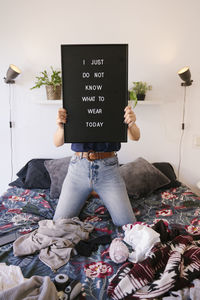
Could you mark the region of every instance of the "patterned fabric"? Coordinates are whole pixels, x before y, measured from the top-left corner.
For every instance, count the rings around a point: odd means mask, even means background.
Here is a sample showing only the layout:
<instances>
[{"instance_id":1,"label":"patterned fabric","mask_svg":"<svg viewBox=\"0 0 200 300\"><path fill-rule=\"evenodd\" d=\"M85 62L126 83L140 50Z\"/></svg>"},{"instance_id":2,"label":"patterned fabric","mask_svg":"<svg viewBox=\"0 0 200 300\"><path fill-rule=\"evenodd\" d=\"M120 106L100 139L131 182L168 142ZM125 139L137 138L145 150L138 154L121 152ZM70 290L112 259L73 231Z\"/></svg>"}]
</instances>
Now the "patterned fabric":
<instances>
[{"instance_id":1,"label":"patterned fabric","mask_svg":"<svg viewBox=\"0 0 200 300\"><path fill-rule=\"evenodd\" d=\"M54 273L44 264L39 259L37 254L21 257L13 256L12 243L0 247L0 261L10 265L12 264L20 267L25 278L29 278L34 275L44 276L48 275L53 280L57 274L64 273L70 277L79 280L84 286L86 295L85 298L81 297L79 299L94 300L111 300L107 293L107 288L111 279L118 271L122 264L117 264L112 261L109 256L109 245L100 245L96 251L93 251L90 257L86 257L79 255L73 256L67 264ZM195 238L200 232L200 198L193 194L186 186L183 185L178 188L162 191L158 191L150 196L145 198L141 198L137 200L131 199L131 203L138 222L141 224L156 224L161 218L167 224L169 229L178 228L181 234L192 234ZM38 221L44 219L52 219L54 214L55 208L57 203L57 199L50 199L49 194L49 190L27 190L20 188L12 187L0 197L0 235L10 231L18 230L22 234L29 232L38 227ZM80 218L92 224L95 228L91 234L90 238L95 238L107 234L111 235L111 239L118 238L123 238L123 231L121 227L114 226L107 210L100 199L96 198L91 198L86 203L81 213Z\"/></svg>"},{"instance_id":2,"label":"patterned fabric","mask_svg":"<svg viewBox=\"0 0 200 300\"><path fill-rule=\"evenodd\" d=\"M44 219L52 219L56 202L55 200L50 201L49 194L46 190L32 190L20 188L13 187L8 189L9 190L0 197L0 235L6 232L13 231L19 229L20 233L25 233L29 232L38 227L39 220Z\"/></svg>"},{"instance_id":3,"label":"patterned fabric","mask_svg":"<svg viewBox=\"0 0 200 300\"><path fill-rule=\"evenodd\" d=\"M120 268L108 287L108 294L114 299L131 299L152 298L160 296L171 290L178 290L189 285L192 280L199 277L200 273L200 241L195 243L191 236L180 236L182 235L176 237L173 241L165 245L160 246L160 244L154 247L149 257L142 262L134 264L132 263L126 263ZM143 291L142 287L146 287Z\"/></svg>"}]
</instances>

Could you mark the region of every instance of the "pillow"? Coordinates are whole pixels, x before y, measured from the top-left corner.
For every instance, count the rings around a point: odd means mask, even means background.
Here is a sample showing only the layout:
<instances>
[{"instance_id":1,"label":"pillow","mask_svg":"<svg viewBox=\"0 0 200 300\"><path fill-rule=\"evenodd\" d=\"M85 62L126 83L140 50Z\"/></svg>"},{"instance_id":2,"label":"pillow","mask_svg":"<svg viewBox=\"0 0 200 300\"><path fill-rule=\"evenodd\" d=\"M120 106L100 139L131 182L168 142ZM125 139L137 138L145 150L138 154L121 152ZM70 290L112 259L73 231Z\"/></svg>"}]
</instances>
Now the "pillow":
<instances>
[{"instance_id":1,"label":"pillow","mask_svg":"<svg viewBox=\"0 0 200 300\"><path fill-rule=\"evenodd\" d=\"M9 182L9 186L15 186L23 188L32 189L48 189L50 188L51 180L47 170L46 169L44 165L44 161L48 160L46 159L31 159L16 175L19 177L14 181L10 183Z\"/></svg>"},{"instance_id":2,"label":"pillow","mask_svg":"<svg viewBox=\"0 0 200 300\"><path fill-rule=\"evenodd\" d=\"M21 188L25 187L24 186L24 182L21 178L17 178L16 180L11 182L10 184L9 182L9 186L15 186Z\"/></svg>"},{"instance_id":3,"label":"pillow","mask_svg":"<svg viewBox=\"0 0 200 300\"><path fill-rule=\"evenodd\" d=\"M170 182L170 183L162 187L163 188L167 189L172 188L178 187L182 184L180 182L176 180L176 175L173 168L171 164L167 162L156 162L152 164L154 166L159 170L166 176L169 178Z\"/></svg>"},{"instance_id":4,"label":"pillow","mask_svg":"<svg viewBox=\"0 0 200 300\"><path fill-rule=\"evenodd\" d=\"M119 171L125 182L128 194L133 197L136 198L142 197L150 194L154 191L169 183L170 181L166 176L150 163L146 160L140 157L139 158L132 162L123 165L119 167Z\"/></svg>"},{"instance_id":5,"label":"pillow","mask_svg":"<svg viewBox=\"0 0 200 300\"><path fill-rule=\"evenodd\" d=\"M51 179L50 194L50 198L54 198L55 199L59 198L62 187L62 185L68 171L69 164L71 159L71 155L70 157L67 157L58 159L46 160L44 163L45 166L48 172Z\"/></svg>"}]
</instances>

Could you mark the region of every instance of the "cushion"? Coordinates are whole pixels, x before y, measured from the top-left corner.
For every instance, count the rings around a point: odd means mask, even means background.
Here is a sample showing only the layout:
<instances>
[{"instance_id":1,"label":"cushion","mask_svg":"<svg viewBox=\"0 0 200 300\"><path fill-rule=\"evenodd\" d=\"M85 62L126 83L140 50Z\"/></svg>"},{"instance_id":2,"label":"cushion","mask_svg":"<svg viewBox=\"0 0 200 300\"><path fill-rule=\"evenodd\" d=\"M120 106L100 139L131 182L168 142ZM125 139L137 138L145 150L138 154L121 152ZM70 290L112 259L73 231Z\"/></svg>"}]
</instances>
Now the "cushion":
<instances>
[{"instance_id":1,"label":"cushion","mask_svg":"<svg viewBox=\"0 0 200 300\"><path fill-rule=\"evenodd\" d=\"M139 157L139 158L132 162L123 165L119 167L119 171L125 182L128 194L134 197L135 198L139 198L150 194L159 188L169 183L170 181L166 176L150 163L146 160L143 158Z\"/></svg>"},{"instance_id":2,"label":"cushion","mask_svg":"<svg viewBox=\"0 0 200 300\"><path fill-rule=\"evenodd\" d=\"M167 189L172 188L178 187L182 184L180 182L176 180L176 175L173 168L171 164L167 162L156 162L152 164L154 166L161 171L164 175L168 177L170 181L170 183L162 187L163 188Z\"/></svg>"},{"instance_id":3,"label":"cushion","mask_svg":"<svg viewBox=\"0 0 200 300\"><path fill-rule=\"evenodd\" d=\"M46 159L31 159L16 175L19 177L14 181L8 184L11 186L15 186L23 188L32 189L48 189L50 188L51 180L49 174L44 165L44 161L48 160Z\"/></svg>"},{"instance_id":4,"label":"cushion","mask_svg":"<svg viewBox=\"0 0 200 300\"><path fill-rule=\"evenodd\" d=\"M55 199L59 198L62 187L62 185L68 171L69 164L71 159L71 155L70 157L68 157L57 159L48 160L44 162L44 164L48 172L51 179L50 194L50 198L54 198Z\"/></svg>"},{"instance_id":5,"label":"cushion","mask_svg":"<svg viewBox=\"0 0 200 300\"><path fill-rule=\"evenodd\" d=\"M9 186L15 186L21 188L25 187L24 186L24 182L21 178L17 178L16 180L11 182L10 184L9 182Z\"/></svg>"}]
</instances>

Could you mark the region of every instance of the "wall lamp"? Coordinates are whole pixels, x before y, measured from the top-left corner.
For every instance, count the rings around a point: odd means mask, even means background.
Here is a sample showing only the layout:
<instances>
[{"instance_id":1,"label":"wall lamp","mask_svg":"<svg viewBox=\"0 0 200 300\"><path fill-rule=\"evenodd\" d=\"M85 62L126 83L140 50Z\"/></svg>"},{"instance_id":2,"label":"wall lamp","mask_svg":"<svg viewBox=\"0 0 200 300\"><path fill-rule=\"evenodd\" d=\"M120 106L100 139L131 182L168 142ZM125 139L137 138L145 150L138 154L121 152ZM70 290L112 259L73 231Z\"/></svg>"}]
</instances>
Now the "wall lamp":
<instances>
[{"instance_id":1,"label":"wall lamp","mask_svg":"<svg viewBox=\"0 0 200 300\"><path fill-rule=\"evenodd\" d=\"M7 71L6 77L4 77L4 79L5 83L10 84L14 84L15 82L14 80L21 72L19 68L12 64L11 63Z\"/></svg>"},{"instance_id":2,"label":"wall lamp","mask_svg":"<svg viewBox=\"0 0 200 300\"><path fill-rule=\"evenodd\" d=\"M193 80L191 80L191 75L189 67L184 67L178 71L178 74L180 77L184 82L181 83L182 86L188 86L192 85Z\"/></svg>"},{"instance_id":3,"label":"wall lamp","mask_svg":"<svg viewBox=\"0 0 200 300\"><path fill-rule=\"evenodd\" d=\"M183 108L182 113L182 122L181 127L182 131L179 144L179 154L178 171L178 177L179 179L181 163L182 159L182 148L183 138L185 126L185 118L186 100L186 90L187 86L191 86L193 81L192 79L191 81L191 73L189 67L184 67L178 71L178 74L180 77L184 82L181 83L181 86L185 87L184 88Z\"/></svg>"},{"instance_id":4,"label":"wall lamp","mask_svg":"<svg viewBox=\"0 0 200 300\"><path fill-rule=\"evenodd\" d=\"M6 77L4 77L4 82L7 84L9 84L9 117L10 135L10 150L11 158L10 156L11 164L11 182L13 178L13 140L12 129L14 125L14 123L12 120L12 99L13 97L12 92L12 88L10 84L14 84L15 82L15 80L14 80L21 72L19 68L12 64L11 63L6 73Z\"/></svg>"}]
</instances>

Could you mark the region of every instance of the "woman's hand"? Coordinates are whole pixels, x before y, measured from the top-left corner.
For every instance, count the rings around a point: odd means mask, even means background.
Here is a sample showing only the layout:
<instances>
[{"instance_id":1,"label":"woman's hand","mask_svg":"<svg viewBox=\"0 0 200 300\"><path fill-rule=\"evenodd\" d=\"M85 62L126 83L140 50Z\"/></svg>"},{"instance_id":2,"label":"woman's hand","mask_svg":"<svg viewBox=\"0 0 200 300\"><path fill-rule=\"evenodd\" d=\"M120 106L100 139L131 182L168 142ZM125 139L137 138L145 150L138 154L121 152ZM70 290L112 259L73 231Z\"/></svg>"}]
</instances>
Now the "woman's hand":
<instances>
[{"instance_id":1,"label":"woman's hand","mask_svg":"<svg viewBox=\"0 0 200 300\"><path fill-rule=\"evenodd\" d=\"M140 130L136 124L136 116L131 107L130 106L126 106L124 110L125 112L124 117L124 121L128 126L128 135L131 140L135 140L136 141L140 139Z\"/></svg>"},{"instance_id":2,"label":"woman's hand","mask_svg":"<svg viewBox=\"0 0 200 300\"><path fill-rule=\"evenodd\" d=\"M56 123L58 126L59 127L63 127L63 123L64 125L67 121L67 114L66 109L62 108L61 108L58 110Z\"/></svg>"},{"instance_id":3,"label":"woman's hand","mask_svg":"<svg viewBox=\"0 0 200 300\"><path fill-rule=\"evenodd\" d=\"M124 110L125 112L124 117L124 121L127 125L128 123L128 128L130 128L135 124L136 120L136 116L131 107L130 106L126 106Z\"/></svg>"}]
</instances>

